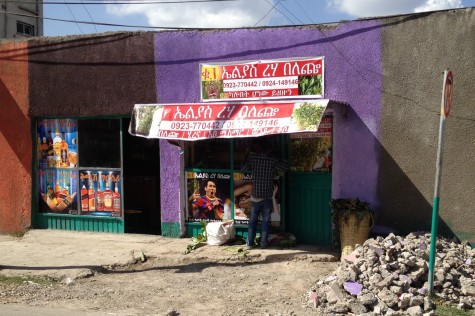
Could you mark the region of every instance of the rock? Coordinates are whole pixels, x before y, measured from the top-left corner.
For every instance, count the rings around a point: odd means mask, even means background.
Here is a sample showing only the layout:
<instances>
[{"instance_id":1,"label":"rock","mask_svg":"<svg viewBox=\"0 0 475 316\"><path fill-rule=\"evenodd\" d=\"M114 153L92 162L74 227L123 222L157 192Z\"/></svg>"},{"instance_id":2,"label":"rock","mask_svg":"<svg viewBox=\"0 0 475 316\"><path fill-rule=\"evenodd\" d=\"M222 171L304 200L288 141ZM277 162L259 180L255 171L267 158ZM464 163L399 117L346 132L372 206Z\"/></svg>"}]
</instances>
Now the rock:
<instances>
[{"instance_id":1,"label":"rock","mask_svg":"<svg viewBox=\"0 0 475 316\"><path fill-rule=\"evenodd\" d=\"M423 298L419 296L414 296L410 298L410 302L409 305L412 306L419 306L423 304Z\"/></svg>"},{"instance_id":2,"label":"rock","mask_svg":"<svg viewBox=\"0 0 475 316\"><path fill-rule=\"evenodd\" d=\"M347 305L350 311L356 315L360 315L366 313L367 311L367 309L363 304L356 300L350 300Z\"/></svg>"},{"instance_id":3,"label":"rock","mask_svg":"<svg viewBox=\"0 0 475 316\"><path fill-rule=\"evenodd\" d=\"M416 316L421 316L423 315L422 310L420 306L411 306L413 307L409 307L406 311L407 315Z\"/></svg>"},{"instance_id":4,"label":"rock","mask_svg":"<svg viewBox=\"0 0 475 316\"><path fill-rule=\"evenodd\" d=\"M427 295L428 289L428 265L430 234L414 233L403 238L392 234L385 238L377 237L366 241L355 248L355 260L349 261L342 261L336 272L325 282L321 281L317 282L319 289L325 289L327 283L331 283L326 290L318 293L323 302L318 311L328 311L335 313L343 313L344 306L354 315L423 315L433 315L433 305ZM438 237L433 286L435 295L442 300L457 305L462 309L471 309L475 307L475 291L474 266L475 252L468 244L459 244ZM347 294L343 289L347 290L351 295Z\"/></svg>"},{"instance_id":5,"label":"rock","mask_svg":"<svg viewBox=\"0 0 475 316\"><path fill-rule=\"evenodd\" d=\"M345 303L339 302L337 304L333 305L329 308L330 310L331 311L335 313L347 313L349 310L348 306Z\"/></svg>"},{"instance_id":6,"label":"rock","mask_svg":"<svg viewBox=\"0 0 475 316\"><path fill-rule=\"evenodd\" d=\"M392 307L398 304L398 297L388 289L386 288L384 288L378 295L378 296L388 307Z\"/></svg>"},{"instance_id":7,"label":"rock","mask_svg":"<svg viewBox=\"0 0 475 316\"><path fill-rule=\"evenodd\" d=\"M346 291L352 295L357 295L361 293L362 288L363 288L361 284L357 282L347 281L348 282L344 282L343 286Z\"/></svg>"},{"instance_id":8,"label":"rock","mask_svg":"<svg viewBox=\"0 0 475 316\"><path fill-rule=\"evenodd\" d=\"M369 292L371 293L365 293L360 295L359 294L357 298L362 304L366 305L370 305L374 304L377 300L376 296L373 293Z\"/></svg>"}]
</instances>

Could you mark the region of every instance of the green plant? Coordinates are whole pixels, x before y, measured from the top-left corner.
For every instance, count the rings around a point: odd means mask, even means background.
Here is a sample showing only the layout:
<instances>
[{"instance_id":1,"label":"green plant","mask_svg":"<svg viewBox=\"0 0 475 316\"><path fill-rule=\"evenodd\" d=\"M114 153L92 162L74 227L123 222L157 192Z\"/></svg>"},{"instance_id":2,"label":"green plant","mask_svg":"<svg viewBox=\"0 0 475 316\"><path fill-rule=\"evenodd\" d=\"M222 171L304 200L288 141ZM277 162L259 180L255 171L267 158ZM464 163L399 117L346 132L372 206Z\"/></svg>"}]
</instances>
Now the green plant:
<instances>
[{"instance_id":1,"label":"green plant","mask_svg":"<svg viewBox=\"0 0 475 316\"><path fill-rule=\"evenodd\" d=\"M182 254L187 254L196 249L200 247L205 245L207 241L207 235L206 230L207 222L203 221L199 222L202 226L200 230L200 232L196 237L192 237L192 243L188 245L186 250Z\"/></svg>"},{"instance_id":2,"label":"green plant","mask_svg":"<svg viewBox=\"0 0 475 316\"><path fill-rule=\"evenodd\" d=\"M339 238L340 234L340 219L344 220L346 224L351 215L354 215L358 226L363 219L369 215L372 220L373 211L369 208L369 203L361 201L356 198L341 198L339 199L332 199L330 203L330 207L332 212L332 216L334 228L334 242L335 246L340 246L340 242Z\"/></svg>"},{"instance_id":3,"label":"green plant","mask_svg":"<svg viewBox=\"0 0 475 316\"><path fill-rule=\"evenodd\" d=\"M372 211L369 206L369 203L358 200L360 199L341 198L339 199L332 199L330 205L333 215L332 215L334 220L344 219L346 221L349 219L350 215L355 215L358 223L364 218L369 215L372 215Z\"/></svg>"},{"instance_id":4,"label":"green plant","mask_svg":"<svg viewBox=\"0 0 475 316\"><path fill-rule=\"evenodd\" d=\"M299 76L298 79L299 94L302 95L320 95L322 92L322 75L316 75L312 76Z\"/></svg>"},{"instance_id":5,"label":"green plant","mask_svg":"<svg viewBox=\"0 0 475 316\"><path fill-rule=\"evenodd\" d=\"M324 112L324 107L314 103L309 102L305 102L299 106L301 107L295 108L294 115L298 125L301 130L308 130L317 129L317 128L322 117Z\"/></svg>"}]
</instances>

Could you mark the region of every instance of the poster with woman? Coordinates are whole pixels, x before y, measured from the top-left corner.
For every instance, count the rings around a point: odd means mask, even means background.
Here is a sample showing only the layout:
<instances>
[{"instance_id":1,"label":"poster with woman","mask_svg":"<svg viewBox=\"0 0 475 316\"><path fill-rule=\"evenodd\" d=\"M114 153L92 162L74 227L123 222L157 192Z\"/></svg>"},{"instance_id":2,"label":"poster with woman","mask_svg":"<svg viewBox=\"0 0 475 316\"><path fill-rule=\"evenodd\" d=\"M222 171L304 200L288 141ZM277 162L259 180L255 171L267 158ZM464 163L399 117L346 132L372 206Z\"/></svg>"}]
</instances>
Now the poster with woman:
<instances>
[{"instance_id":1,"label":"poster with woman","mask_svg":"<svg viewBox=\"0 0 475 316\"><path fill-rule=\"evenodd\" d=\"M191 222L208 221L208 222L217 221L228 220L232 218L231 213L231 201L230 197L231 177L230 173L216 172L187 172L187 182L188 204L187 221Z\"/></svg>"}]
</instances>

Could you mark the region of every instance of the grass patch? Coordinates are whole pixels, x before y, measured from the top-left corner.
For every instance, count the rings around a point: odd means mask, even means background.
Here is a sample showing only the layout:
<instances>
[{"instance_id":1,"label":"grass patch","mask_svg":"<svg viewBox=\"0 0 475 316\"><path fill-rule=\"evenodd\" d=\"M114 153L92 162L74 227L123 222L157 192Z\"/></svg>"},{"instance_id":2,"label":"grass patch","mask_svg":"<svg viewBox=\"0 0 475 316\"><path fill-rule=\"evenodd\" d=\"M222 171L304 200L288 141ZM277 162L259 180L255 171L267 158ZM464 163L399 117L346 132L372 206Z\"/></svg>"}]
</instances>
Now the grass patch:
<instances>
[{"instance_id":1,"label":"grass patch","mask_svg":"<svg viewBox=\"0 0 475 316\"><path fill-rule=\"evenodd\" d=\"M472 311L463 311L459 309L455 306L445 305L436 305L435 313L435 316L471 316L475 315L475 313L472 309Z\"/></svg>"},{"instance_id":2,"label":"grass patch","mask_svg":"<svg viewBox=\"0 0 475 316\"><path fill-rule=\"evenodd\" d=\"M48 285L54 283L54 281L45 278L29 276L8 276L0 274L0 283L11 284L19 285L25 283L23 282L29 281L42 285Z\"/></svg>"},{"instance_id":3,"label":"grass patch","mask_svg":"<svg viewBox=\"0 0 475 316\"><path fill-rule=\"evenodd\" d=\"M25 235L27 231L17 231L19 232L14 232L10 234L12 236L17 238L21 238Z\"/></svg>"}]
</instances>

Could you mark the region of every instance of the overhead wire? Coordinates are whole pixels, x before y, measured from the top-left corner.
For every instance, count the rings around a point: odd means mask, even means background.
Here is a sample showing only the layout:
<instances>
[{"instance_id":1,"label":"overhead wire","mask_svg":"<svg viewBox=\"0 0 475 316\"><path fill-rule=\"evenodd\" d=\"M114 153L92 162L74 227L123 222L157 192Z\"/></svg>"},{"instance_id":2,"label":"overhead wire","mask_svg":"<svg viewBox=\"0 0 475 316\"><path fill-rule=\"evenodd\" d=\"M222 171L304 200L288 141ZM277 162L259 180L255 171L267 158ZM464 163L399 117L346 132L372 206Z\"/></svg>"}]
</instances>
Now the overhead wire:
<instances>
[{"instance_id":1,"label":"overhead wire","mask_svg":"<svg viewBox=\"0 0 475 316\"><path fill-rule=\"evenodd\" d=\"M281 3L282 0L279 0L276 5L272 8L276 10L280 13L288 20L294 25L296 24L284 13L276 6L280 3ZM267 2L271 5L272 5L272 3L268 1L270 0L264 0Z\"/></svg>"},{"instance_id":2,"label":"overhead wire","mask_svg":"<svg viewBox=\"0 0 475 316\"><path fill-rule=\"evenodd\" d=\"M376 86L362 74L360 70L358 70L356 65L344 54L341 51L325 34L325 33L318 28L316 28L318 31L344 60L345 62L349 64L360 77L370 86L384 94L399 98L413 102L418 106L432 113L439 113L439 111L422 106L419 102L407 97L389 92L382 88ZM64 22L80 24L88 24L108 26L149 29L174 30L204 30L227 29L235 29L235 27L229 28L220 28L212 27L214 28L182 27L168 27L150 26L136 25L118 24L98 22L94 22L74 20L59 19L55 18L39 17L45 20L48 20ZM28 17L36 18L40 16L4 11L0 11L0 13ZM279 0L254 26L261 22L282 0ZM385 77L384 75L373 70L362 67L366 70L380 76ZM428 94L432 92L422 90L417 88L407 87L410 89L423 92ZM452 117L469 121L475 121L474 119L455 116ZM335 22L328 22L326 23L318 23L321 25L337 23ZM292 22L288 17L284 15L288 20ZM199 2L197 1L188 1L191 2Z\"/></svg>"},{"instance_id":3,"label":"overhead wire","mask_svg":"<svg viewBox=\"0 0 475 316\"><path fill-rule=\"evenodd\" d=\"M300 6L299 0L294 0L298 6L302 11L306 17L310 20L311 23L315 24L315 23L311 17L307 14L306 9L305 11L301 5Z\"/></svg>"},{"instance_id":4,"label":"overhead wire","mask_svg":"<svg viewBox=\"0 0 475 316\"><path fill-rule=\"evenodd\" d=\"M80 5L84 4L91 5L116 4L186 4L195 3L218 2L229 2L240 1L238 0L180 0L182 1L174 0L167 1L149 0L88 0L87 2L67 1L62 2L56 1L42 1L42 4L57 5L69 4L72 5ZM33 1L9 0L4 1L8 3L13 3L34 4L37 2Z\"/></svg>"},{"instance_id":5,"label":"overhead wire","mask_svg":"<svg viewBox=\"0 0 475 316\"><path fill-rule=\"evenodd\" d=\"M76 22L76 25L81 33L81 34L85 34L84 33L77 22L77 21L73 13L68 4L66 4L65 0L64 1L64 2L66 5L73 18Z\"/></svg>"},{"instance_id":6,"label":"overhead wire","mask_svg":"<svg viewBox=\"0 0 475 316\"><path fill-rule=\"evenodd\" d=\"M83 3L83 8L84 8L86 12L89 16L92 22L94 22L94 20L91 15L89 11L85 5ZM93 24L94 26L94 28L97 34L98 31L96 25L97 24ZM83 2L83 0L80 1Z\"/></svg>"},{"instance_id":7,"label":"overhead wire","mask_svg":"<svg viewBox=\"0 0 475 316\"><path fill-rule=\"evenodd\" d=\"M285 6L284 7L284 3L282 2L280 2L280 5L289 13L299 22L301 23L299 24L306 24L301 20L295 15Z\"/></svg>"},{"instance_id":8,"label":"overhead wire","mask_svg":"<svg viewBox=\"0 0 475 316\"><path fill-rule=\"evenodd\" d=\"M18 13L6 11L0 11L0 13L26 17L35 18L40 18L44 20L56 21L63 22L71 23L88 24L88 25L92 24L106 26L121 27L132 28L149 29L172 30L213 30L218 28L212 27L207 28L191 27L178 27L170 26L172 27L149 26L139 25L121 24L98 22L83 21L77 20L78 21L63 19L46 17L42 17L34 15ZM233 29L232 27L227 29Z\"/></svg>"},{"instance_id":9,"label":"overhead wire","mask_svg":"<svg viewBox=\"0 0 475 316\"><path fill-rule=\"evenodd\" d=\"M270 10L258 21L252 26L256 27L269 13L270 15L270 11L271 13L276 6L277 6L280 1L281 0L278 0L276 4L272 6Z\"/></svg>"}]
</instances>

